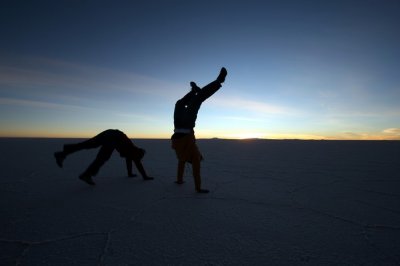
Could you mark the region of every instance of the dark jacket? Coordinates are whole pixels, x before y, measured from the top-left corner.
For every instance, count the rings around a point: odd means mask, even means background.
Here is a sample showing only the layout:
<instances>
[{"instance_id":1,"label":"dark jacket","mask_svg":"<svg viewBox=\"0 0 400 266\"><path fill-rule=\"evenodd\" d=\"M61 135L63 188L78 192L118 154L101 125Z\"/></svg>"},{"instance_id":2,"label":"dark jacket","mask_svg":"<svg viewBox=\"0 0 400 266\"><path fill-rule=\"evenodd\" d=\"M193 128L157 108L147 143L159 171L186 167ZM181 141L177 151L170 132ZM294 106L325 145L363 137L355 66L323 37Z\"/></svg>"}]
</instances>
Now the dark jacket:
<instances>
[{"instance_id":1,"label":"dark jacket","mask_svg":"<svg viewBox=\"0 0 400 266\"><path fill-rule=\"evenodd\" d=\"M101 137L103 144L114 148L118 151L121 157L135 159L140 157L141 156L139 148L133 144L131 140L121 131L116 129L109 129L99 134Z\"/></svg>"}]
</instances>

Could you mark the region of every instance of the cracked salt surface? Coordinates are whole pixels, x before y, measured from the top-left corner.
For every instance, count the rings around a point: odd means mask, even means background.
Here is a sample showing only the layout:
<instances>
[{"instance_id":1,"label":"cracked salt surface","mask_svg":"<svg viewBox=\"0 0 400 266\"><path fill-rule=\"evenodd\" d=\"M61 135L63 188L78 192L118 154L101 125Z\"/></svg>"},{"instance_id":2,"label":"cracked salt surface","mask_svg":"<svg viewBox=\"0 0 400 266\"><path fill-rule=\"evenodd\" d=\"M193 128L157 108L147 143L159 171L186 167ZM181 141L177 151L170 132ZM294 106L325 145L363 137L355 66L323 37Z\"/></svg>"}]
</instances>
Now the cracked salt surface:
<instances>
[{"instance_id":1,"label":"cracked salt surface","mask_svg":"<svg viewBox=\"0 0 400 266\"><path fill-rule=\"evenodd\" d=\"M0 165L0 265L400 265L400 178L400 142L292 141L247 141L199 140L199 145L206 159L202 167L204 187L211 189L210 195L195 194L190 169L186 171L186 184L179 186L173 183L176 169L176 160L168 140L136 140L135 144L148 150L143 162L148 172L157 178L152 181L125 177L124 161L115 154L95 178L97 186L93 188L76 179L94 157L97 151L86 151L72 155L66 161L63 169L58 169L51 154L67 140L53 139L0 139L0 148L3 152Z\"/></svg>"}]
</instances>

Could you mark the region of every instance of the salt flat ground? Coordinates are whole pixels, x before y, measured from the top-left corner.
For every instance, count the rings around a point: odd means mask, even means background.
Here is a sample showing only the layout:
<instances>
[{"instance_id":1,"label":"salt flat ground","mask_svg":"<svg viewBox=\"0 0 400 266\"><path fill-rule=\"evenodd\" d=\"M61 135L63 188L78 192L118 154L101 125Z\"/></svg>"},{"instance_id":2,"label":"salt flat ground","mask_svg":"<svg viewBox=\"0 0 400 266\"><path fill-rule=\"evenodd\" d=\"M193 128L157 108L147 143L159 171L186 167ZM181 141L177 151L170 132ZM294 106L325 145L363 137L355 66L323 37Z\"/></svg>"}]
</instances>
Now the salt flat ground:
<instances>
[{"instance_id":1,"label":"salt flat ground","mask_svg":"<svg viewBox=\"0 0 400 266\"><path fill-rule=\"evenodd\" d=\"M60 149L63 143L78 141L59 139L0 139L0 265L7 265L375 265L400 265L400 142L346 141L261 141L198 140L198 144L205 157L202 170L204 187L210 189L212 193L204 195L195 193L190 168L186 170L186 183L180 186L175 184L176 159L168 140L133 140L137 145L147 150L144 165L149 174L157 178L152 181L126 177L124 161L115 153L94 179L97 184L94 188L80 181L77 177L93 159L97 151L89 150L74 154L66 159L63 170L57 167L52 153Z\"/></svg>"}]
</instances>

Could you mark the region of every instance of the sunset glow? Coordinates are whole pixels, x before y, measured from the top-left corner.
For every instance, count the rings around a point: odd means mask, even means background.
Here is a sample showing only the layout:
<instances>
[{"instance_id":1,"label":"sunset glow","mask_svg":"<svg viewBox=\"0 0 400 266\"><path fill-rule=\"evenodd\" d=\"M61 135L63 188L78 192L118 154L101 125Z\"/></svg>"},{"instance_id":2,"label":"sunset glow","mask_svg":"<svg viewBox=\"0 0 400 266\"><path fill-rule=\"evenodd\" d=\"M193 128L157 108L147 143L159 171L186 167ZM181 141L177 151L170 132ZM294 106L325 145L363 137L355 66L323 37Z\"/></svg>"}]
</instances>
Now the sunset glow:
<instances>
[{"instance_id":1,"label":"sunset glow","mask_svg":"<svg viewBox=\"0 0 400 266\"><path fill-rule=\"evenodd\" d=\"M216 138L321 139L400 140L400 55L399 4L395 1L369 1L361 6L356 2L242 1L200 1L163 1L108 3L93 1L47 1L21 3L10 1L1 8L0 79L0 137L87 137L109 128L118 128L133 138L169 138L173 131L173 105L190 89L189 82L194 81L203 86L215 79L222 65L228 69L228 76L222 88L202 105L195 128L197 138Z\"/></svg>"}]
</instances>

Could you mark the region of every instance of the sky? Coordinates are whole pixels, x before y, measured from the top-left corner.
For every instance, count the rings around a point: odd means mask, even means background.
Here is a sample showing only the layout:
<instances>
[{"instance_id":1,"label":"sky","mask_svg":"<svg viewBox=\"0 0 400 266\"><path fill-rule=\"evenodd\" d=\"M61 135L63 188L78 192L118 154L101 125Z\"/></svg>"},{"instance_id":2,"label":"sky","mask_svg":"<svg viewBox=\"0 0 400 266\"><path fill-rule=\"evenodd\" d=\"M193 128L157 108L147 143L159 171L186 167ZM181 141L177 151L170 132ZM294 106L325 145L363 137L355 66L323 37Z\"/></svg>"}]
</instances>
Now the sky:
<instances>
[{"instance_id":1,"label":"sky","mask_svg":"<svg viewBox=\"0 0 400 266\"><path fill-rule=\"evenodd\" d=\"M190 90L190 81L194 81L201 87L216 79L221 67L227 67L228 75L221 89L204 103L200 109L195 129L197 138L337 139L383 140L400 138L400 1L383 0L371 1L284 1L254 0L232 1L147 0L143 1L91 1L87 0L49 1L8 0L0 2L0 137L91 137L105 129L114 128L120 129L132 138L169 138L173 132L173 114L175 102Z\"/></svg>"}]
</instances>

